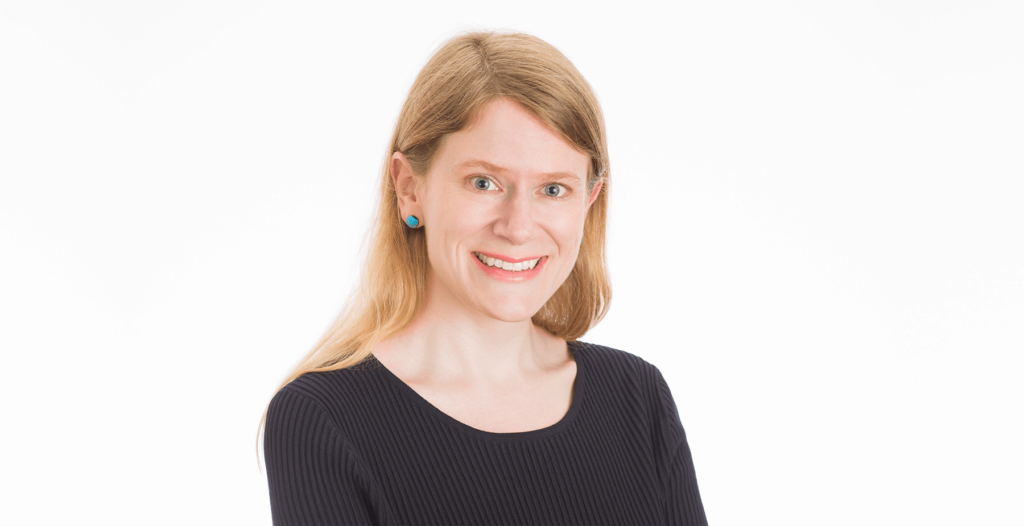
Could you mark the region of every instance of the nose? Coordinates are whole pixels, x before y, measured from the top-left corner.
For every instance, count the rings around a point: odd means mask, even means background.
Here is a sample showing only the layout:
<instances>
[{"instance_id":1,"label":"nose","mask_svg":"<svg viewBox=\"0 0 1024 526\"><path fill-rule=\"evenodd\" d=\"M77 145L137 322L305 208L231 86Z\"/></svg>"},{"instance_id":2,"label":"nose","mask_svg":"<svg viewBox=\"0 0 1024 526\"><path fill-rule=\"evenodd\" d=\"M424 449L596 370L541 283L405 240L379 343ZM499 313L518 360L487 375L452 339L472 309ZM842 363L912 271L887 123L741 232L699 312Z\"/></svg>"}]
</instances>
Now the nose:
<instances>
[{"instance_id":1,"label":"nose","mask_svg":"<svg viewBox=\"0 0 1024 526\"><path fill-rule=\"evenodd\" d=\"M536 225L533 218L534 210L534 204L526 192L518 191L511 194L509 198L502 203L499 217L494 226L494 233L498 236L505 238L515 245L524 245L534 237Z\"/></svg>"}]
</instances>

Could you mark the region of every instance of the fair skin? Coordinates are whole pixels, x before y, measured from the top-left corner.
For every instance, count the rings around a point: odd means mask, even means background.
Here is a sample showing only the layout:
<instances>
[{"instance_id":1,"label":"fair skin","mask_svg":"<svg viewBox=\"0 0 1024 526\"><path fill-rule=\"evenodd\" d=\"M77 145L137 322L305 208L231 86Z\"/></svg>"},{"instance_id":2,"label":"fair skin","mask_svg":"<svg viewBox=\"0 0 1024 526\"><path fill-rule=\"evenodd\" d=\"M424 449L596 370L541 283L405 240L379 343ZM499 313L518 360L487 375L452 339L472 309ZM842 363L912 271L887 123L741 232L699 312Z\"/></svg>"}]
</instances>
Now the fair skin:
<instances>
[{"instance_id":1,"label":"fair skin","mask_svg":"<svg viewBox=\"0 0 1024 526\"><path fill-rule=\"evenodd\" d=\"M402 217L415 214L425 229L429 261L426 299L412 322L402 332L376 346L373 353L378 360L435 407L469 426L489 432L521 432L547 427L561 420L571 403L577 367L565 341L532 324L531 318L566 280L576 261L587 213L600 191L600 183L590 190L586 184L590 157L574 149L524 108L506 98L488 102L468 127L447 137L426 175L414 174L407 158L397 151L390 161ZM514 262L527 259L523 272L512 272L480 262L478 255ZM533 270L527 261L539 260Z\"/></svg>"}]
</instances>

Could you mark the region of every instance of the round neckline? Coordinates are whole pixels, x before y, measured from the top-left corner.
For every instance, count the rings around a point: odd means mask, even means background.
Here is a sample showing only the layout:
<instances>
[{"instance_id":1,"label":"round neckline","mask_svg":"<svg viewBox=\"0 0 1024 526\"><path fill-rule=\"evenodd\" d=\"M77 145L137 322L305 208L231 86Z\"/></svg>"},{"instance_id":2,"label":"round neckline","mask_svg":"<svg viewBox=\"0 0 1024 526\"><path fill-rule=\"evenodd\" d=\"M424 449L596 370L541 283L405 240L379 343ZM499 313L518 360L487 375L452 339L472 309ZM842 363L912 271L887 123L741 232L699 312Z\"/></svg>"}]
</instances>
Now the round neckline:
<instances>
[{"instance_id":1,"label":"round neckline","mask_svg":"<svg viewBox=\"0 0 1024 526\"><path fill-rule=\"evenodd\" d=\"M398 377L372 354L370 355L383 371L385 376L429 415L433 418L461 432L487 440L527 440L543 438L559 433L570 425L575 419L580 407L585 390L586 378L584 360L580 360L581 354L577 341L567 341L568 347L573 356L576 363L576 374L571 402L568 410L559 421L549 426L534 430L515 432L490 432L473 427L458 420L436 407Z\"/></svg>"}]
</instances>

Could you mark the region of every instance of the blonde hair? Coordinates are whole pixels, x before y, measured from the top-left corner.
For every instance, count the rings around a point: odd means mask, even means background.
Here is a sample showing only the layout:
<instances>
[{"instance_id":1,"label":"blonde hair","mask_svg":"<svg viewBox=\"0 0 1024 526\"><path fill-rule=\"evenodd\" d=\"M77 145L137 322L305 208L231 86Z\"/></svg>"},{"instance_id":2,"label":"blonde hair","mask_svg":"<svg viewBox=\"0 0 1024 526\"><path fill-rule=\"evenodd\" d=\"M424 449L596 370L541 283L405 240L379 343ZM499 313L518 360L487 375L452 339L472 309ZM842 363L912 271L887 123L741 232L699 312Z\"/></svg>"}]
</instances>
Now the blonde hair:
<instances>
[{"instance_id":1,"label":"blonde hair","mask_svg":"<svg viewBox=\"0 0 1024 526\"><path fill-rule=\"evenodd\" d=\"M366 360L376 345L398 333L411 322L420 307L426 291L428 257L424 230L407 228L401 219L391 171L391 156L401 151L409 160L415 174L425 174L448 135L464 129L485 103L504 97L521 105L591 160L587 182L591 189L600 181L604 185L588 211L578 258L568 278L531 320L534 324L565 340L576 340L601 320L608 310L611 292L605 261L605 233L609 169L604 120L595 94L571 62L554 47L538 38L522 33L475 32L458 36L443 44L419 73L401 110L386 157L380 183L377 208L358 287L320 339L277 389L306 373L349 368ZM262 431L267 415L265 410L259 426Z\"/></svg>"}]
</instances>

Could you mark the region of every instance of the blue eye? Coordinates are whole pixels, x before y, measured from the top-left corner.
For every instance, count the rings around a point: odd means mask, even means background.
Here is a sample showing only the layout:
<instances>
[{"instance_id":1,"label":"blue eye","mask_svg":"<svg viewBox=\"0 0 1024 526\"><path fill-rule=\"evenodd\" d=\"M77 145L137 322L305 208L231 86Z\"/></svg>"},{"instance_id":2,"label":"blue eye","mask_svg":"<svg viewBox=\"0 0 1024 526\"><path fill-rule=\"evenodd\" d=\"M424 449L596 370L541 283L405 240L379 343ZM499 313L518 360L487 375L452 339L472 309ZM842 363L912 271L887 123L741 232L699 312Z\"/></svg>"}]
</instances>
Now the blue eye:
<instances>
[{"instance_id":1,"label":"blue eye","mask_svg":"<svg viewBox=\"0 0 1024 526\"><path fill-rule=\"evenodd\" d=\"M472 181L474 188L479 190L486 191L493 189L494 185L493 182L486 178L482 177L473 177Z\"/></svg>"},{"instance_id":2,"label":"blue eye","mask_svg":"<svg viewBox=\"0 0 1024 526\"><path fill-rule=\"evenodd\" d=\"M550 184L544 187L544 191L545 195L551 197L560 197L564 195L566 191L567 191L565 187L559 184Z\"/></svg>"}]
</instances>

